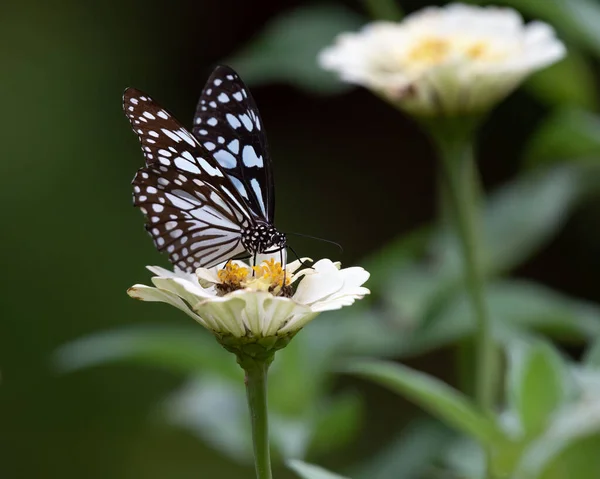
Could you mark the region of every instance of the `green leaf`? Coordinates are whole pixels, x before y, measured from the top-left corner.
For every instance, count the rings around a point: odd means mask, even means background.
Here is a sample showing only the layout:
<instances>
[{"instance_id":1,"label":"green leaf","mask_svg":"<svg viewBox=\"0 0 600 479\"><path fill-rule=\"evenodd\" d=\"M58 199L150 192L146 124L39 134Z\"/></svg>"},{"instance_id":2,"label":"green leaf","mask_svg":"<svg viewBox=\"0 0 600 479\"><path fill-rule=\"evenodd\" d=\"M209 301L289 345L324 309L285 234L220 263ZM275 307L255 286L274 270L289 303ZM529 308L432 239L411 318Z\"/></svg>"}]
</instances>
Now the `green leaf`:
<instances>
[{"instance_id":1,"label":"green leaf","mask_svg":"<svg viewBox=\"0 0 600 479\"><path fill-rule=\"evenodd\" d=\"M526 163L529 167L561 161L571 158L577 159L595 157L600 159L600 117L584 110L569 108L558 110L548 117L535 132L528 145L524 156Z\"/></svg>"},{"instance_id":2,"label":"green leaf","mask_svg":"<svg viewBox=\"0 0 600 479\"><path fill-rule=\"evenodd\" d=\"M564 224L567 216L583 193L582 169L578 168L560 167L549 171L535 172L510 183L491 195L484 211L484 268L489 276L509 271L530 257L549 241L560 229ZM458 258L455 250L451 257Z\"/></svg>"},{"instance_id":3,"label":"green leaf","mask_svg":"<svg viewBox=\"0 0 600 479\"><path fill-rule=\"evenodd\" d=\"M598 97L595 76L590 63L584 55L577 51L576 47L572 46L568 48L568 56L561 61L534 74L525 84L526 88L547 104L551 106L566 106L586 108L592 108L598 104Z\"/></svg>"},{"instance_id":4,"label":"green leaf","mask_svg":"<svg viewBox=\"0 0 600 479\"><path fill-rule=\"evenodd\" d=\"M385 446L384 450L358 468L357 472L353 473L353 477L361 479L416 479L423 478L450 443L456 441L456 435L440 422L427 418L420 418L413 421L403 428L400 434Z\"/></svg>"},{"instance_id":5,"label":"green leaf","mask_svg":"<svg viewBox=\"0 0 600 479\"><path fill-rule=\"evenodd\" d=\"M346 444L354 438L358 432L363 418L363 403L362 398L359 394L346 393L328 400L324 399L322 402L314 429L314 434L311 444L311 450L321 453L327 453Z\"/></svg>"},{"instance_id":6,"label":"green leaf","mask_svg":"<svg viewBox=\"0 0 600 479\"><path fill-rule=\"evenodd\" d=\"M318 466L313 465L302 461L296 460L289 460L287 463L288 467L298 474L301 478L306 479L348 479L343 476L338 475L328 471Z\"/></svg>"},{"instance_id":7,"label":"green leaf","mask_svg":"<svg viewBox=\"0 0 600 479\"><path fill-rule=\"evenodd\" d=\"M365 267L371 274L369 281L369 286L372 290L375 293L389 283L390 279L397 275L403 274L402 269L407 266L413 264L415 260L423 255L427 251L427 246L431 239L432 231L432 227L421 227L399 237L386 245L376 252L368 256L364 262Z\"/></svg>"},{"instance_id":8,"label":"green leaf","mask_svg":"<svg viewBox=\"0 0 600 479\"><path fill-rule=\"evenodd\" d=\"M377 20L397 22L401 21L404 15L402 9L401 9L397 0L363 0L364 6L373 20Z\"/></svg>"},{"instance_id":9,"label":"green leaf","mask_svg":"<svg viewBox=\"0 0 600 479\"><path fill-rule=\"evenodd\" d=\"M565 365L556 350L550 345L540 340L531 343L520 340L514 340L508 346L509 368L507 379L507 390L511 408L519 418L525 437L530 438L536 437L546 429L552 416L564 402L566 393L565 378Z\"/></svg>"},{"instance_id":10,"label":"green leaf","mask_svg":"<svg viewBox=\"0 0 600 479\"><path fill-rule=\"evenodd\" d=\"M596 405L582 404L578 407L564 411L556 421L556 427L536 441L535 440L525 452L514 477L520 479L561 479L566 477L570 479L586 479L598 477L600 473L600 457L597 453L600 442L600 426L598 418L597 396Z\"/></svg>"},{"instance_id":11,"label":"green leaf","mask_svg":"<svg viewBox=\"0 0 600 479\"><path fill-rule=\"evenodd\" d=\"M549 241L562 228L568 214L587 191L586 178L592 173L590 165L578 165L559 166L549 170L535 171L523 176L504 186L490 195L483 211L482 239L483 245L482 259L484 272L488 275L495 275L509 271L530 257ZM461 253L455 236L448 231L444 231L435 237L432 249L434 254L441 263L438 268L439 274L461 278L462 266Z\"/></svg>"},{"instance_id":12,"label":"green leaf","mask_svg":"<svg viewBox=\"0 0 600 479\"><path fill-rule=\"evenodd\" d=\"M487 304L494 335L498 340L507 340L531 331L538 331L564 340L569 339L580 340L600 336L600 309L597 305L569 297L542 285L522 280L498 280L486 285ZM472 308L468 297L465 292L452 297L442 304L436 315L431 318L424 327L410 335L406 333L398 350L398 354L421 354L470 336L474 331L475 323L472 317Z\"/></svg>"},{"instance_id":13,"label":"green leaf","mask_svg":"<svg viewBox=\"0 0 600 479\"><path fill-rule=\"evenodd\" d=\"M586 350L583 361L584 365L593 369L600 369L600 338L597 338Z\"/></svg>"},{"instance_id":14,"label":"green leaf","mask_svg":"<svg viewBox=\"0 0 600 479\"><path fill-rule=\"evenodd\" d=\"M181 373L186 373L202 371L210 372L233 381L240 381L243 375L233 356L224 350L211 335L203 331L201 327L187 328L143 326L99 333L76 340L61 347L54 355L54 362L59 371L69 372L111 362L124 361L139 364L163 367Z\"/></svg>"},{"instance_id":15,"label":"green leaf","mask_svg":"<svg viewBox=\"0 0 600 479\"><path fill-rule=\"evenodd\" d=\"M252 450L250 424L248 418L248 410L244 392L243 380L234 383L215 376L204 376L194 378L186 383L163 402L163 414L168 423L189 431L197 437L236 462L246 463L252 460ZM273 447L278 448L279 444L272 438Z\"/></svg>"},{"instance_id":16,"label":"green leaf","mask_svg":"<svg viewBox=\"0 0 600 479\"><path fill-rule=\"evenodd\" d=\"M347 9L335 4L325 5L317 4L291 10L274 19L265 28L247 47L225 61L234 66L248 84L256 85L274 82L284 82L314 92L326 94L341 92L351 88L347 83L343 83L334 75L323 70L317 63L317 57L320 51L331 43L340 32L357 30L365 21L362 17Z\"/></svg>"},{"instance_id":17,"label":"green leaf","mask_svg":"<svg viewBox=\"0 0 600 479\"><path fill-rule=\"evenodd\" d=\"M486 446L503 446L507 439L503 432L493 419L481 413L469 399L453 388L433 377L399 364L374 360L348 360L343 368L343 372L352 373L372 380L406 397L420 406L452 427L474 438Z\"/></svg>"}]
</instances>

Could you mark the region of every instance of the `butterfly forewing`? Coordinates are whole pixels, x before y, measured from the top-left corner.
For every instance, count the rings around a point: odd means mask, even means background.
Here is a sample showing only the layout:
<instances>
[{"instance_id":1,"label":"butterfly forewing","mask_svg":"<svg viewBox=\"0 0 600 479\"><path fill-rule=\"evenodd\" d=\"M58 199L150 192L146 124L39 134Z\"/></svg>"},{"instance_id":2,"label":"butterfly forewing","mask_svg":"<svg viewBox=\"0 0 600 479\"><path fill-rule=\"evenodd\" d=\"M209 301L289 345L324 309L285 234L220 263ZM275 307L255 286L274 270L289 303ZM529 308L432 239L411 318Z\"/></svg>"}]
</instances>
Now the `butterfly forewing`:
<instances>
[{"instance_id":1,"label":"butterfly forewing","mask_svg":"<svg viewBox=\"0 0 600 479\"><path fill-rule=\"evenodd\" d=\"M205 87L198 104L194 120L193 134L204 147L211 152L213 156L240 194L248 203L254 215L272 224L274 215L274 190L272 169L264 127L255 103L248 89L233 70L224 66L219 66L214 70Z\"/></svg>"},{"instance_id":2,"label":"butterfly forewing","mask_svg":"<svg viewBox=\"0 0 600 479\"><path fill-rule=\"evenodd\" d=\"M123 106L134 132L138 135L146 161L146 166L140 169L133 180L134 190L134 204L140 207L147 219L146 227L152 236L158 249L167 252L172 263L184 270L191 271L199 267L209 267L231 258L244 251L240 238L241 232L252 224L253 218L240 194L208 151L168 112L157 104L147 95L131 87L124 93Z\"/></svg>"}]
</instances>

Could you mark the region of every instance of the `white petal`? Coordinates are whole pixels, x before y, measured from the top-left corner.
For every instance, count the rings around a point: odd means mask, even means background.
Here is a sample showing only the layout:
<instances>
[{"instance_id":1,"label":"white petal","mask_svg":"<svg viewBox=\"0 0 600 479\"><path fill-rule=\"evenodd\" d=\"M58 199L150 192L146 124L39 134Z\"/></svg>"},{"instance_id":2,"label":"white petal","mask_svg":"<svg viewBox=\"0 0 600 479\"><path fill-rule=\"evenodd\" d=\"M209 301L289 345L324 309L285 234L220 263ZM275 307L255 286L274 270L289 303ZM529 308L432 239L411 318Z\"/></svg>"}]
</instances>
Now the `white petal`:
<instances>
[{"instance_id":1,"label":"white petal","mask_svg":"<svg viewBox=\"0 0 600 479\"><path fill-rule=\"evenodd\" d=\"M202 318L192 311L190 307L180 298L175 294L171 292L139 284L136 284L127 290L127 294L132 298L150 302L163 302L174 306L187 314L200 323L206 326Z\"/></svg>"},{"instance_id":2,"label":"white petal","mask_svg":"<svg viewBox=\"0 0 600 479\"><path fill-rule=\"evenodd\" d=\"M216 297L199 303L193 308L200 316L211 320L218 324L220 331L229 333L237 337L247 336L248 332L257 337L274 336L295 315L304 315L311 314L311 310L307 306L299 304L289 298L275 297L271 293L245 290L240 290L221 297Z\"/></svg>"},{"instance_id":3,"label":"white petal","mask_svg":"<svg viewBox=\"0 0 600 479\"><path fill-rule=\"evenodd\" d=\"M198 280L201 286L205 288L215 284L220 284L221 280L219 279L218 274L219 269L215 268L198 268L195 273Z\"/></svg>"},{"instance_id":4,"label":"white petal","mask_svg":"<svg viewBox=\"0 0 600 479\"><path fill-rule=\"evenodd\" d=\"M333 263L329 260L321 260L314 265L314 270L319 274L314 274L306 275L299 284L293 298L298 303L310 305L331 295L338 291L343 287L344 279L340 276L339 271Z\"/></svg>"},{"instance_id":5,"label":"white petal","mask_svg":"<svg viewBox=\"0 0 600 479\"><path fill-rule=\"evenodd\" d=\"M539 21L525 25L519 12L509 8L483 7L459 4L450 4L444 7L429 7L407 16L401 23L379 22L370 23L357 33L343 33L336 38L333 45L319 53L319 62L322 67L337 73L342 80L369 88L390 101L409 111L422 115L441 114L460 114L487 109L509 93L530 74L563 58L566 52L563 43L557 39L552 27Z\"/></svg>"},{"instance_id":6,"label":"white petal","mask_svg":"<svg viewBox=\"0 0 600 479\"><path fill-rule=\"evenodd\" d=\"M288 273L294 273L300 268L306 264L304 263L313 262L312 258L304 257L297 260L296 260L286 265L286 268L285 268Z\"/></svg>"}]
</instances>

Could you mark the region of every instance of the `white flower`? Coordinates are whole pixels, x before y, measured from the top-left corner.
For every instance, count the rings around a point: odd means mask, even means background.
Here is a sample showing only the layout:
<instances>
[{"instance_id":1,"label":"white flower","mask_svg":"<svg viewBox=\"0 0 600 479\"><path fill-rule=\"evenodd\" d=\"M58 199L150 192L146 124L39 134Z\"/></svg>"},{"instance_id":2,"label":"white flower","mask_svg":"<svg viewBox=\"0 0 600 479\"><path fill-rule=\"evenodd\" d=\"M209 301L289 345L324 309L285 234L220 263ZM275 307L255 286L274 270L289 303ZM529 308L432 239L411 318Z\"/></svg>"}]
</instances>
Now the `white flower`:
<instances>
[{"instance_id":1,"label":"white flower","mask_svg":"<svg viewBox=\"0 0 600 479\"><path fill-rule=\"evenodd\" d=\"M561 59L566 53L563 43L556 38L553 28L543 22L532 22L526 25L518 12L508 8L470 6L462 4L452 4L442 8L430 7L408 16L401 23L375 22L366 26L359 33L344 33L338 36L334 45L321 52L319 59L322 68L337 72L344 81L367 87L408 111L422 115L451 115L482 112L503 98L531 73Z\"/></svg>"},{"instance_id":2,"label":"white flower","mask_svg":"<svg viewBox=\"0 0 600 479\"><path fill-rule=\"evenodd\" d=\"M369 278L369 273L360 267L340 269L340 265L324 258L310 267L297 272L302 265L301 260L290 263L285 270L272 259L264 262L259 266L252 268L240 261L231 261L225 267L221 265L210 269L200 268L193 274L176 270L172 272L161 267L151 266L147 268L156 275L151 279L155 287L135 285L127 291L130 296L139 300L164 302L179 308L220 338L227 337L244 338L249 341L293 335L320 312L337 309L351 304L370 292L361 285Z\"/></svg>"}]
</instances>

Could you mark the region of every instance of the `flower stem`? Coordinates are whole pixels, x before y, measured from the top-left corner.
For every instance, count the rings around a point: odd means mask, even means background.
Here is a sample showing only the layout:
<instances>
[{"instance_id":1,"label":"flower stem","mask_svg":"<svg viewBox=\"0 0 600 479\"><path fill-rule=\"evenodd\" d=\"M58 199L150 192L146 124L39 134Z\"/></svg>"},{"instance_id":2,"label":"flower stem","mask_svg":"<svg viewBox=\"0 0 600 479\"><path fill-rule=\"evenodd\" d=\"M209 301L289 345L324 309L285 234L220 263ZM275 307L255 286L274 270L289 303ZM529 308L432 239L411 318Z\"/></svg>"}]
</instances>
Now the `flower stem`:
<instances>
[{"instance_id":1,"label":"flower stem","mask_svg":"<svg viewBox=\"0 0 600 479\"><path fill-rule=\"evenodd\" d=\"M245 371L245 381L248 403L250 412L256 474L257 479L272 479L268 431L267 390L267 374L270 362L269 360L257 359L253 361L246 360L242 365Z\"/></svg>"},{"instance_id":2,"label":"flower stem","mask_svg":"<svg viewBox=\"0 0 600 479\"><path fill-rule=\"evenodd\" d=\"M479 233L479 188L477 171L473 155L473 128L461 129L431 128L437 143L447 184L447 195L450 202L451 214L462 249L465 280L476 322L475 352L476 356L475 373L475 399L483 411L491 412L493 406L496 377L496 365L491 326L485 298L484 274L482 268L482 260Z\"/></svg>"}]
</instances>

